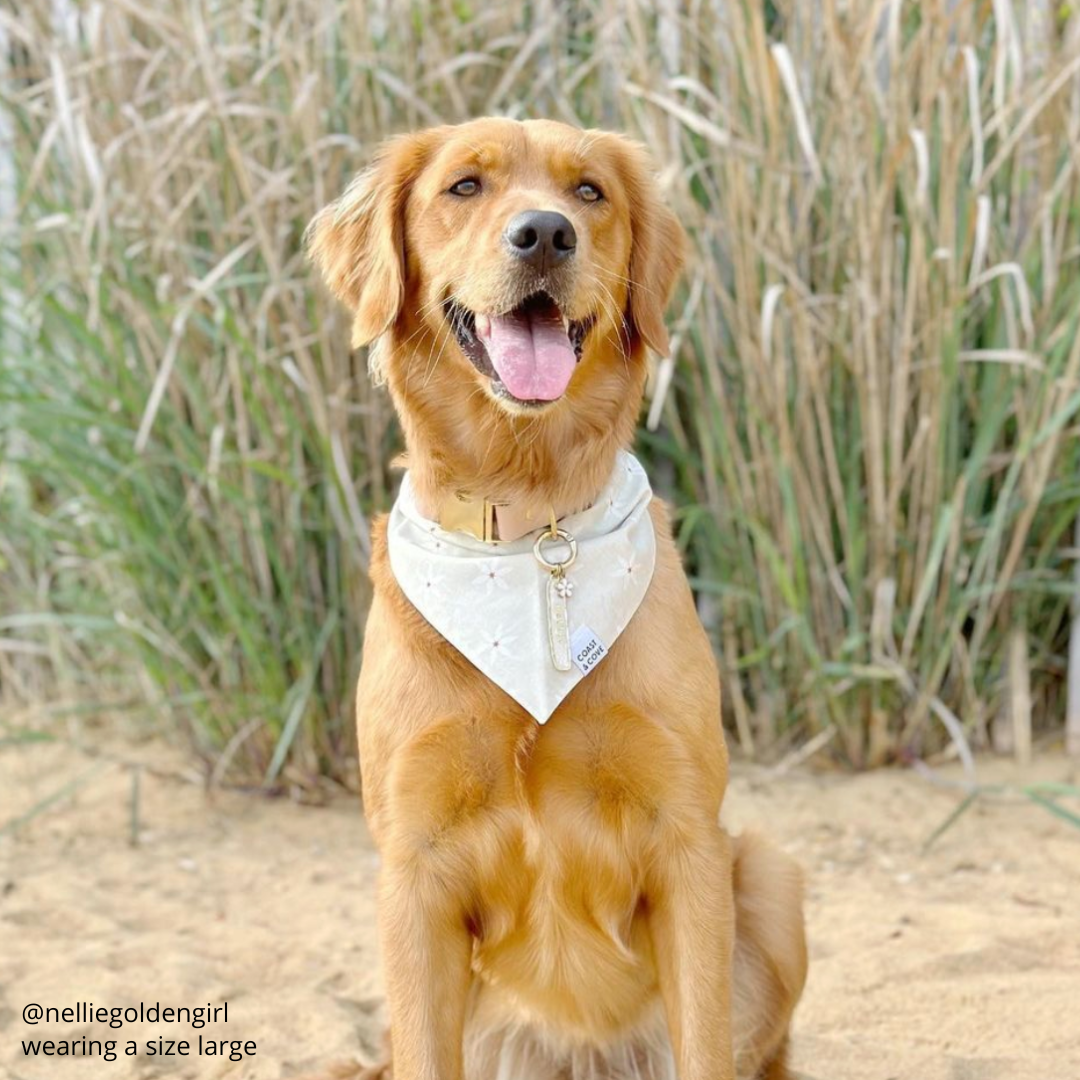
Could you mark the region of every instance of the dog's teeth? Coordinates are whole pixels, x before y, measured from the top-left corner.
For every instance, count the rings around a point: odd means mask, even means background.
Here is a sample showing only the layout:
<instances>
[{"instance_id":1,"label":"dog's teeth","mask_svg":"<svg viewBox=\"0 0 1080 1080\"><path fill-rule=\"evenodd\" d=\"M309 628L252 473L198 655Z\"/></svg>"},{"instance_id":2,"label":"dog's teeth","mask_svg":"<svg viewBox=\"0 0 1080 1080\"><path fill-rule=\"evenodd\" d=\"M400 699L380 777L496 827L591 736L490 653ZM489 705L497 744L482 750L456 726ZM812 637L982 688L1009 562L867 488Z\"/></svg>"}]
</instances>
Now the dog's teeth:
<instances>
[{"instance_id":1,"label":"dog's teeth","mask_svg":"<svg viewBox=\"0 0 1080 1080\"><path fill-rule=\"evenodd\" d=\"M475 317L475 330L478 337L485 338L490 336L491 321L488 316L478 313Z\"/></svg>"}]
</instances>

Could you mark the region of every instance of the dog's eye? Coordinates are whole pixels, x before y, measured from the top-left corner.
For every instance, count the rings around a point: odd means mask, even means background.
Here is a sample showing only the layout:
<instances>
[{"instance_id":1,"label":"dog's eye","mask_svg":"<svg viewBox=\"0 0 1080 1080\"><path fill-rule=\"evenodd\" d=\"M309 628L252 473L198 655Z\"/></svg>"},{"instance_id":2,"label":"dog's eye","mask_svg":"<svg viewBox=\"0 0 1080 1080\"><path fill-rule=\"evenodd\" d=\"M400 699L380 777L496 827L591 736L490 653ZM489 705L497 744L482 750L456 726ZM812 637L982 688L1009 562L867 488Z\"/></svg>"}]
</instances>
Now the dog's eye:
<instances>
[{"instance_id":1,"label":"dog's eye","mask_svg":"<svg viewBox=\"0 0 1080 1080\"><path fill-rule=\"evenodd\" d=\"M478 194L481 186L479 180L469 177L456 181L448 190L449 193L461 197L468 197Z\"/></svg>"},{"instance_id":2,"label":"dog's eye","mask_svg":"<svg viewBox=\"0 0 1080 1080\"><path fill-rule=\"evenodd\" d=\"M600 201L603 197L602 193L596 185L587 182L579 185L577 189L577 194L584 202L595 202Z\"/></svg>"}]
</instances>

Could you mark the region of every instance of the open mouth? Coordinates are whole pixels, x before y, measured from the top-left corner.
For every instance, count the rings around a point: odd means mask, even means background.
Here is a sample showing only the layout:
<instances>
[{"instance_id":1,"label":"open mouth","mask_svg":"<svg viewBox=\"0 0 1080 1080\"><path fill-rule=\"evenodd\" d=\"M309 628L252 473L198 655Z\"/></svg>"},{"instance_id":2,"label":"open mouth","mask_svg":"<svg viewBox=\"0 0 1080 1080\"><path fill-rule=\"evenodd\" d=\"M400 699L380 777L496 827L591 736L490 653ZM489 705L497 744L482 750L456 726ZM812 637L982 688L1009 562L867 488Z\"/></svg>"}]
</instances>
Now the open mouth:
<instances>
[{"instance_id":1,"label":"open mouth","mask_svg":"<svg viewBox=\"0 0 1080 1080\"><path fill-rule=\"evenodd\" d=\"M537 291L511 311L500 315L487 315L470 311L451 298L444 306L445 315L464 353L481 373L490 378L493 393L521 405L541 406L559 399L565 392L582 353L583 344L594 320L573 321L565 318L555 301L546 293Z\"/></svg>"}]
</instances>

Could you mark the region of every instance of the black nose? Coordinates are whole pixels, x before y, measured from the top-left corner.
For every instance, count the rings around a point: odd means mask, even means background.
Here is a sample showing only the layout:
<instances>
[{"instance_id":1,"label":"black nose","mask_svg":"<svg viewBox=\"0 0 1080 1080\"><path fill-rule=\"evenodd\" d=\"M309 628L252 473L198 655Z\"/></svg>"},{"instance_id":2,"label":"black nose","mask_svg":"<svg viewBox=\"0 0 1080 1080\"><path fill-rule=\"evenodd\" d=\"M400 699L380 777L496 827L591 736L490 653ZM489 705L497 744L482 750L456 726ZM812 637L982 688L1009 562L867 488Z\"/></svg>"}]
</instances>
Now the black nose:
<instances>
[{"instance_id":1,"label":"black nose","mask_svg":"<svg viewBox=\"0 0 1080 1080\"><path fill-rule=\"evenodd\" d=\"M573 254L576 247L576 233L569 219L557 212L536 210L528 210L515 215L508 224L504 236L512 252L526 262L542 270L560 263Z\"/></svg>"}]
</instances>

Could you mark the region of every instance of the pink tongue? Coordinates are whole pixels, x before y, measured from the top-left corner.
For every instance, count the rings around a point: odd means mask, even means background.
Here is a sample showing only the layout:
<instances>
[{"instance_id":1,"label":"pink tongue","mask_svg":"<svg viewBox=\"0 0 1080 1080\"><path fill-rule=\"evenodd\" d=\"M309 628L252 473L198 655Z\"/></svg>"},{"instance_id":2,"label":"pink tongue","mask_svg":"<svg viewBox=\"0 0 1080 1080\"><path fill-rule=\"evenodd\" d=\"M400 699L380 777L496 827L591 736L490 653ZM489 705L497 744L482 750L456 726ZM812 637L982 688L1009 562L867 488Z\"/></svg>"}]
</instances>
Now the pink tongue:
<instances>
[{"instance_id":1,"label":"pink tongue","mask_svg":"<svg viewBox=\"0 0 1080 1080\"><path fill-rule=\"evenodd\" d=\"M574 350L560 317L554 313L527 312L491 317L489 334L482 338L495 371L510 394L522 401L554 401L563 395L574 372L576 361Z\"/></svg>"}]
</instances>

